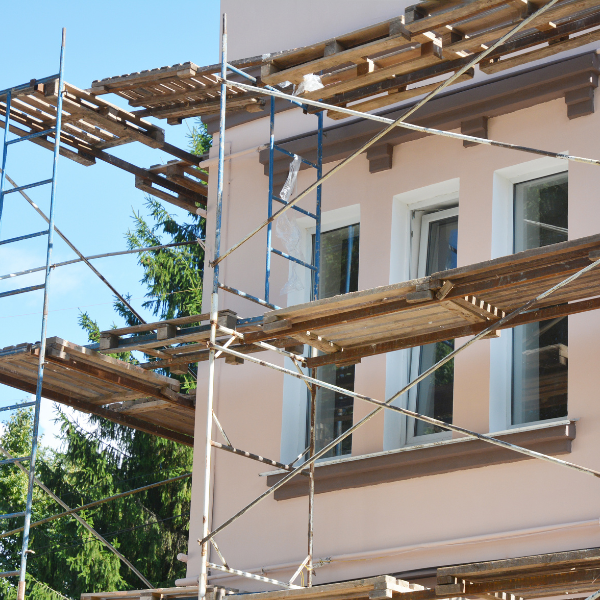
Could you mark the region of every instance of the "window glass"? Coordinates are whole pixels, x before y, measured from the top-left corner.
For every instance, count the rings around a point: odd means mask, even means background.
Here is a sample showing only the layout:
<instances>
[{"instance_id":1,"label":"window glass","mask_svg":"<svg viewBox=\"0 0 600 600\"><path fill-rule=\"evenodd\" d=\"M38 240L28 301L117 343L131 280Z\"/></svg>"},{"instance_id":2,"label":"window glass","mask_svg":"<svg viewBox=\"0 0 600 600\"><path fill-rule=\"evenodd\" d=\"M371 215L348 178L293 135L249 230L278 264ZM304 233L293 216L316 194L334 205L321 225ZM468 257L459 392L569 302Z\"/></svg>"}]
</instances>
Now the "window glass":
<instances>
[{"instance_id":1,"label":"window glass","mask_svg":"<svg viewBox=\"0 0 600 600\"><path fill-rule=\"evenodd\" d=\"M562 318L514 327L513 332L512 398L511 421L514 425L567 416L568 348L568 318ZM568 240L568 179L567 172L514 185L514 251L518 252Z\"/></svg>"},{"instance_id":2,"label":"window glass","mask_svg":"<svg viewBox=\"0 0 600 600\"><path fill-rule=\"evenodd\" d=\"M453 360L451 360L417 385L416 412L435 418L448 423L452 423L454 366ZM444 219L430 221L426 240L421 241L426 244L426 269L424 275L430 275L436 272L456 268L457 258L458 216L452 216ZM425 345L419 349L419 374L421 374L454 350L454 340ZM414 435L418 436L440 432L444 430L419 420L414 420Z\"/></svg>"},{"instance_id":3,"label":"window glass","mask_svg":"<svg viewBox=\"0 0 600 600\"><path fill-rule=\"evenodd\" d=\"M359 245L360 229L359 223L330 231L321 234L319 299L325 298L358 290ZM317 388L316 405L316 450L319 450L351 427L353 422L353 398L324 388ZM354 389L355 369L354 365L338 367L333 364L317 368L317 378L351 391ZM324 457L329 458L352 453L352 440L350 435ZM307 447L309 441L310 427L307 425ZM314 235L313 237L313 257L314 255Z\"/></svg>"}]
</instances>

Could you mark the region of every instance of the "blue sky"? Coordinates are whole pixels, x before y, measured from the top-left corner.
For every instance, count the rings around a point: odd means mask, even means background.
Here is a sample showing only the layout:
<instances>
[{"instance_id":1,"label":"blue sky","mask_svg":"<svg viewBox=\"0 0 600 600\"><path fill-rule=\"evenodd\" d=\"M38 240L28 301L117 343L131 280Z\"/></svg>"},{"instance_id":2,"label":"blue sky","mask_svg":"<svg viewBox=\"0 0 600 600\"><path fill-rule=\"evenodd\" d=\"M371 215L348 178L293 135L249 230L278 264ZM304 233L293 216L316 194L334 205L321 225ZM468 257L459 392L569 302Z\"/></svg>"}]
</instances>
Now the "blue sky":
<instances>
[{"instance_id":1,"label":"blue sky","mask_svg":"<svg viewBox=\"0 0 600 600\"><path fill-rule=\"evenodd\" d=\"M8 3L2 8L3 25L0 40L0 89L57 73L62 26L66 28L65 81L84 89L90 87L93 80L190 61L202 66L218 62L219 0L180 0L172 5L154 0L87 2L30 0L26 3ZM132 210L144 212L144 194L134 188L134 176L102 162L87 168L62 157L59 162L55 225L86 255L126 249L124 234L132 224ZM77 323L79 311L87 311L103 329L120 322L113 311L111 293L84 264L58 268L52 276L47 336L58 336L76 343L88 343ZM40 340L42 291L0 299L0 347ZM27 142L12 146L8 156L7 172L19 185L51 177L52 153ZM147 320L153 317L141 309L145 289L140 285L141 271L134 256L96 260L94 265L120 292L132 294L132 303ZM44 222L17 193L6 197L0 231L0 240L43 230ZM0 246L0 275L43 265L45 260L45 237ZM116 155L144 168L174 158L136 143L110 150ZM166 130L167 141L180 147L187 147L186 134L193 120L171 127L163 121L154 121ZM43 273L0 282L0 292L43 282ZM45 400L41 421L46 443L53 443L52 404ZM0 385L0 407L29 396L22 392ZM31 190L30 196L47 214L49 205L49 186ZM74 258L73 252L56 236L53 263ZM106 99L125 108L127 103L110 94ZM166 204L173 214L183 216L183 211Z\"/></svg>"}]
</instances>

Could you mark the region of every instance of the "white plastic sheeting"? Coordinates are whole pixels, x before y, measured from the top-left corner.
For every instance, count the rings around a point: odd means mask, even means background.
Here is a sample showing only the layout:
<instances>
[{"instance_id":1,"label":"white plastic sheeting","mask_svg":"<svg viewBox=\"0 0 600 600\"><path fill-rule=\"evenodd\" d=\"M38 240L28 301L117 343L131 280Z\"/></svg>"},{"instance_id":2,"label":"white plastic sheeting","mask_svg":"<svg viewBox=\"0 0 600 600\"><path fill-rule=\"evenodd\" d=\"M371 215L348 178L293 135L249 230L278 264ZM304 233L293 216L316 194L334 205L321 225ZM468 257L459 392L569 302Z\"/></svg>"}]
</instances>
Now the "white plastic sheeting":
<instances>
[{"instance_id":1,"label":"white plastic sheeting","mask_svg":"<svg viewBox=\"0 0 600 600\"><path fill-rule=\"evenodd\" d=\"M303 76L303 80L298 86L293 95L300 95L305 92L309 92L316 91L324 87L324 86L319 75L314 74L310 73Z\"/></svg>"},{"instance_id":2,"label":"white plastic sheeting","mask_svg":"<svg viewBox=\"0 0 600 600\"><path fill-rule=\"evenodd\" d=\"M277 236L283 243L288 254L303 261L305 260L302 248L302 237L301 232L296 222L293 210L288 210L280 215L275 222L275 231ZM280 193L280 198L286 202L289 202L290 197L296 188L298 172L301 164L301 158L296 154L290 165L288 176L284 185ZM281 296L296 291L300 291L304 289L304 285L297 272L300 265L294 262L290 261L290 265L289 277L286 283L280 291Z\"/></svg>"}]
</instances>

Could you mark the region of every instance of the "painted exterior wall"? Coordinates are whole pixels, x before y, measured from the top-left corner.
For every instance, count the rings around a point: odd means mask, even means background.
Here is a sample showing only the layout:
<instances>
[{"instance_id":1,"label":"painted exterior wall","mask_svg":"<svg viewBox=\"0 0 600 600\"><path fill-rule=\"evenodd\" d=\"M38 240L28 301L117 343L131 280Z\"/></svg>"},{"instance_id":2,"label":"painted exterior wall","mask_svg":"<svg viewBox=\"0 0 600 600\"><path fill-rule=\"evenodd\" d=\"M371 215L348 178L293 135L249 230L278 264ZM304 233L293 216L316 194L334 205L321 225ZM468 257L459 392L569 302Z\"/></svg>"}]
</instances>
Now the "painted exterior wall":
<instances>
[{"instance_id":1,"label":"painted exterior wall","mask_svg":"<svg viewBox=\"0 0 600 600\"><path fill-rule=\"evenodd\" d=\"M530 460L323 494L315 496L315 558L325 563L316 570L316 584L384 573L396 573L452 564L600 545L600 486L594 478L545 463ZM569 240L600 232L600 214L595 193L600 184L600 170L591 166L531 160L531 155L486 147L463 148L461 141L429 137L395 147L393 169L371 175L364 154L323 186L324 221L360 213L360 251L359 290L408 279L409 243L405 214L424 199L443 199L458 189L459 207L458 262L462 266L503 255L502 188L520 173L531 173L531 179L558 169L569 170ZM289 460L304 431L303 415L294 417L291 387L281 374L249 363L236 367L216 362L215 410L234 446L271 458ZM292 10L292 2L246 2L223 0L222 6L229 14L231 58L305 44L391 16L410 2L336 2L304 2L300 11ZM286 581L306 555L307 498L278 501L268 498L216 538L230 565ZM596 367L600 312L569 316L569 419L577 419L577 436L567 460L600 470L600 405L596 398L600 383L600 372ZM489 138L584 156L599 157L600 114L568 121L563 100L556 100L490 120ZM498 413L494 355L501 351L502 339L481 341L455 359L454 423L483 433L503 429ZM221 249L227 249L265 219L269 183L255 152L226 163ZM265 466L227 453L214 453L212 527L223 522L266 489ZM203 487L207 363L199 367L188 577L199 574ZM260 233L222 263L220 280L262 298L264 292L265 232ZM367 358L356 366L355 390L382 400L401 387L400 354ZM394 415L380 415L353 435L353 456L393 449L398 425ZM227 131L226 154L252 148L268 140L267 118ZM316 117L290 110L276 118L277 139L316 129ZM278 293L288 277L288 262L273 256L272 301L286 307L288 299ZM219 307L236 310L241 318L263 313L261 307L220 291ZM267 585L214 572L211 581L244 590L266 589ZM207 237L213 236L217 170L212 168ZM301 190L314 180L314 174L301 170L297 188ZM213 273L206 265L204 290L207 309ZM371 411L368 405L355 401L354 422ZM284 365L281 355L264 354L272 363ZM314 207L314 196L300 203L306 209ZM341 4L352 5L353 10L338 11ZM282 24L267 34L270 25ZM288 33L284 25L295 23Z\"/></svg>"}]
</instances>

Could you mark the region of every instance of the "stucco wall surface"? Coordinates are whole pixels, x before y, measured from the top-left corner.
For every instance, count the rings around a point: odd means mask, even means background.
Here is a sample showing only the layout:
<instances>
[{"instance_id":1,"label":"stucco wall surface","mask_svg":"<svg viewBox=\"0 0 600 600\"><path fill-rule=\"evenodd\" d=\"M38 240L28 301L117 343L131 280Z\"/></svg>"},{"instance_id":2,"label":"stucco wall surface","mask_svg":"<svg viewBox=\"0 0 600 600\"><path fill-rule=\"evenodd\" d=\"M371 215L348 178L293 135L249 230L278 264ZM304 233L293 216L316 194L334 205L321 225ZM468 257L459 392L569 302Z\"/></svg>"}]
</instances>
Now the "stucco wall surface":
<instances>
[{"instance_id":1,"label":"stucco wall surface","mask_svg":"<svg viewBox=\"0 0 600 600\"><path fill-rule=\"evenodd\" d=\"M324 562L316 571L316 583L387 573L396 573L444 565L600 545L600 486L595 478L537 461L530 460L317 495L315 499L315 558ZM458 185L459 211L458 266L495 258L498 222L498 173L518 169L540 173L540 165L530 155L487 147L464 148L460 141L429 137L395 147L392 169L371 175L364 154L323 185L323 216L360 205L360 251L359 290L407 279L408 232L397 217L398 199L419 190L438 190ZM248 362L238 367L217 362L215 410L234 446L279 460L285 436L295 434L288 428L282 432L285 408L283 375ZM306 556L307 498L278 501L269 497L216 538L230 565L286 580ZM368 2L346 2L357 9L337 12L338 2L306 2L291 16L288 2L261 2L262 25L254 29L256 4L225 0L221 4L235 18L230 20L230 38L243 37L238 21L257 33L276 23L282 23L272 37L245 34L246 43L231 41L233 58L308 42L309 38L294 34L318 12L322 20L313 36L317 40L358 26L366 14L384 19L409 2ZM569 418L578 420L570 461L600 470L600 405L596 398L600 383L600 372L596 367L600 312L569 316ZM490 120L489 138L583 156L599 157L600 114L568 121L563 100L557 100ZM255 152L229 162L225 174L221 250L227 249L266 218L268 180ZM494 430L494 389L490 389L493 341L486 340L465 351L455 360L454 423L482 432ZM265 466L240 457L214 452L212 528L221 523L266 489ZM600 212L597 205L600 170L594 166L564 163L569 172L569 239L600 233ZM207 362L199 367L188 577L199 574L203 487ZM264 296L265 238L264 230L222 263L220 280L259 297ZM377 355L356 366L355 390L382 400L398 389L395 359ZM393 418L380 415L353 436L353 455L393 448ZM263 144L268 138L267 118L227 132L226 154ZM316 127L316 118L292 110L276 120L277 139ZM241 318L261 314L261 307L220 291L219 307L236 310ZM288 275L288 263L273 256L272 301L284 307L289 299L278 294ZM218 573L211 580L244 590L265 589L266 585ZM209 206L208 255L212 256L216 169L212 167ZM308 171L300 172L298 190L304 189L315 177ZM368 413L371 407L355 401L354 421ZM205 302L209 301L213 271L206 265ZM282 356L262 354L262 358L283 366ZM304 208L314 207L314 195L301 202ZM297 432L305 426L299 417ZM282 29L291 22L290 33Z\"/></svg>"}]
</instances>

